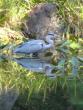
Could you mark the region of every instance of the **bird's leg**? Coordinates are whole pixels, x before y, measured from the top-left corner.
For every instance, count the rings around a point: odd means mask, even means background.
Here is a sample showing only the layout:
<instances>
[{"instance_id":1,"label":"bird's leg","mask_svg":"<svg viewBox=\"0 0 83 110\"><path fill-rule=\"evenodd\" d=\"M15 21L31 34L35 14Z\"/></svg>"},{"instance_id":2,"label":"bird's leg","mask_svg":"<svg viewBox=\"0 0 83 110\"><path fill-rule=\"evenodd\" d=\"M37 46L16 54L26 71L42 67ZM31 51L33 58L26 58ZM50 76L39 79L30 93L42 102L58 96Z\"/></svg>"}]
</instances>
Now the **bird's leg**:
<instances>
[{"instance_id":1,"label":"bird's leg","mask_svg":"<svg viewBox=\"0 0 83 110\"><path fill-rule=\"evenodd\" d=\"M45 53L41 52L43 53L38 53L38 57L41 59L44 59L45 55Z\"/></svg>"}]
</instances>

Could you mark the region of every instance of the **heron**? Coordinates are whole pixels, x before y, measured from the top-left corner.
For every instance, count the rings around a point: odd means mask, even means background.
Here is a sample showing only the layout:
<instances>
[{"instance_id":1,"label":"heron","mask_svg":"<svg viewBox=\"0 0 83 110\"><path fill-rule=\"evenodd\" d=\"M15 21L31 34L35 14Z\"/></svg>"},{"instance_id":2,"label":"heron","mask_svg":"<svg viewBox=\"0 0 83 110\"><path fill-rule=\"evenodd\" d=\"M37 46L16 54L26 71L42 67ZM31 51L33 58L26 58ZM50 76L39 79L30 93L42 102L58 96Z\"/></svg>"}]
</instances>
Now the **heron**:
<instances>
[{"instance_id":1,"label":"heron","mask_svg":"<svg viewBox=\"0 0 83 110\"><path fill-rule=\"evenodd\" d=\"M21 44L14 49L13 52L13 53L17 54L16 53L18 54L19 53L23 54L21 53L26 54L39 53L43 52L48 49L52 48L54 45L55 34L53 32L49 32L45 37L46 38L46 42L43 40L31 40Z\"/></svg>"}]
</instances>

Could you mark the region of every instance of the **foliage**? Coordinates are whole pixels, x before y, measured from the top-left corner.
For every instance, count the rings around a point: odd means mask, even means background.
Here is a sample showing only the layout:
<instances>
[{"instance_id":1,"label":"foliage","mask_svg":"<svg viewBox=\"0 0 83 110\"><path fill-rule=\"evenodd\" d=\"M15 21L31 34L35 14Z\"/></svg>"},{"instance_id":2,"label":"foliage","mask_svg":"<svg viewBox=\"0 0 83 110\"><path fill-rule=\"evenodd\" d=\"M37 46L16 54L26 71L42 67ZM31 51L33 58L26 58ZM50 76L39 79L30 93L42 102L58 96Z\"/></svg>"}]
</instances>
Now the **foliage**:
<instances>
[{"instance_id":1,"label":"foliage","mask_svg":"<svg viewBox=\"0 0 83 110\"><path fill-rule=\"evenodd\" d=\"M5 31L1 31L0 32L0 79L0 90L3 90L3 88L7 89L15 87L19 90L21 94L25 92L23 91L28 91L28 96L26 95L24 93L23 97L24 99L24 94L25 96L26 102L29 100L33 93L37 95L38 93L42 93L44 102L47 95L49 98L48 91L55 89L56 92L58 86L63 89L63 88L68 87L66 88L70 91L68 92L70 95L70 102L72 102L74 104L78 104L78 100L79 102L79 104L83 104L83 99L82 101L81 96L82 94L79 95L75 92L77 91L78 93L83 93L82 82L80 86L80 83L80 82L83 76L82 74L83 70L83 38L82 40L83 34L83 1L81 0L0 0L0 26L6 27L7 29L6 31L9 30L8 33L10 32L11 34L11 30L15 30L14 32L14 36L18 36L18 38L22 35L18 34L20 35L15 34L18 29L20 32L21 26L21 25L26 16L26 15L33 7L39 3L48 2L52 2L57 4L59 8L58 13L59 16L62 20L66 27L65 27L64 31L65 31L62 37L64 38L65 36L65 41L63 38L62 41L57 46L56 48L57 52L61 54L61 56L55 64L58 68L59 69L54 71L56 75L57 74L61 73L64 75L62 76L52 80L43 75L44 74L34 73L30 72L18 65L14 62L6 60L7 59L4 60L2 56L2 52L3 50L8 50L12 51L10 47L13 46L10 44L14 44L14 45L19 43L23 41L22 40L23 35L17 42L16 38L15 40L9 37L8 34L4 35ZM5 51L3 53L9 54L6 52ZM72 91L74 91L74 94L72 94ZM41 99L40 97L39 101ZM4 36L6 37L1 37ZM10 31L9 29L10 27Z\"/></svg>"},{"instance_id":2,"label":"foliage","mask_svg":"<svg viewBox=\"0 0 83 110\"><path fill-rule=\"evenodd\" d=\"M7 25L11 25L13 29L14 27L15 26L16 26L20 24L20 20L25 16L27 9L27 5L24 0L1 0L0 3L0 26Z\"/></svg>"},{"instance_id":3,"label":"foliage","mask_svg":"<svg viewBox=\"0 0 83 110\"><path fill-rule=\"evenodd\" d=\"M22 96L18 98L17 102L16 102L14 107L13 110L16 110L18 108L21 110L25 109L29 108L27 109L34 110L40 110L44 109L47 110L51 110L49 109L55 110L56 107L58 110L66 110L71 105L68 100L68 98L65 98L67 94L65 90L60 87L62 86L58 86L57 91L55 91L55 88L52 88L49 92L49 88L47 88L47 92L48 91L46 96L44 101L43 99L42 101L43 97L43 93L40 91L38 94L34 93L31 97L29 101L28 102L26 98L28 91L24 91L24 93L20 95ZM23 106L24 105L26 106Z\"/></svg>"}]
</instances>

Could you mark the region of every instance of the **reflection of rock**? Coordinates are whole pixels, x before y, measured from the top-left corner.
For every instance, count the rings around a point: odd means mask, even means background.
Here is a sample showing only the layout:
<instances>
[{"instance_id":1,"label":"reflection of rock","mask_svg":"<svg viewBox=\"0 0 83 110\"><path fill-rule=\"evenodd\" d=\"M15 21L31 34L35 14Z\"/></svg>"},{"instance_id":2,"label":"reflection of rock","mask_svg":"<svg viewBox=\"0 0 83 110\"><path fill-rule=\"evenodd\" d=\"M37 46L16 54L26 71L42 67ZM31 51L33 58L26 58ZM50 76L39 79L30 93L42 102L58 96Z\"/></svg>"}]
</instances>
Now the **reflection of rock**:
<instances>
[{"instance_id":1,"label":"reflection of rock","mask_svg":"<svg viewBox=\"0 0 83 110\"><path fill-rule=\"evenodd\" d=\"M2 94L0 91L0 110L11 110L18 96L18 92L16 90L12 89L13 90L6 90L8 91L4 90L3 89Z\"/></svg>"},{"instance_id":2,"label":"reflection of rock","mask_svg":"<svg viewBox=\"0 0 83 110\"><path fill-rule=\"evenodd\" d=\"M29 17L26 21L25 26L23 28L23 33L26 35L30 35L31 37L36 36L37 39L43 39L43 35L44 36L50 31L54 32L58 34L57 38L61 37L59 36L61 33L61 27L59 17L57 16L57 12L58 8L57 5L50 3L41 3L34 8L32 10L29 15Z\"/></svg>"}]
</instances>

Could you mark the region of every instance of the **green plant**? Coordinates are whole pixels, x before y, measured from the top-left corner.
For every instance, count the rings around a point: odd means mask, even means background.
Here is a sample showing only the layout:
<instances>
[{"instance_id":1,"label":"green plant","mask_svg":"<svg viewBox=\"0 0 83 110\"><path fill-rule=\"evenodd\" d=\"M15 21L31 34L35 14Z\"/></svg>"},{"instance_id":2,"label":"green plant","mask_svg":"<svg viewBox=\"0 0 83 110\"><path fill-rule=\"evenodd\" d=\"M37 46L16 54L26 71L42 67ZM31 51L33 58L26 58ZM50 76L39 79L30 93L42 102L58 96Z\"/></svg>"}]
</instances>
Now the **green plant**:
<instances>
[{"instance_id":1,"label":"green plant","mask_svg":"<svg viewBox=\"0 0 83 110\"><path fill-rule=\"evenodd\" d=\"M65 37L65 40L62 40L59 45L57 45L56 49L58 50L56 51L62 55L56 63L56 67L57 65L58 69L54 71L54 74L62 74L62 76L52 80L53 79L51 79L47 77L42 74L36 73L32 73L32 72L25 69L21 66L12 61L6 59L4 60L2 56L2 50L6 48L9 45L10 41L8 37L2 42L1 37L0 40L0 86L0 90L3 90L3 88L7 89L15 87L17 89L18 89L21 94L25 91L28 91L28 93L26 92L26 95L24 94L26 100L25 101L26 103L29 102L29 101L33 94L39 95L38 94L38 93L42 93L43 95L43 101L46 101L46 96L50 97L48 95L48 91L51 92L49 91L55 90L56 93L58 87L61 86L59 87L63 89L66 87L70 96L70 102L76 105L77 105L79 101L79 105L81 104L83 108L83 99L81 99L82 94L80 93L83 93L82 82L83 74L82 76L83 68L83 40L79 37L83 36L83 31L82 33L83 27L83 21L82 23L83 15L83 4L82 0L0 0L0 26L6 27L8 26L16 31L18 26L19 31L21 27L20 25L27 14L33 7L34 6L40 3L51 2L51 3L55 3L57 4L59 8L58 10L58 14L62 21L65 26L65 31L63 37Z\"/></svg>"}]
</instances>

